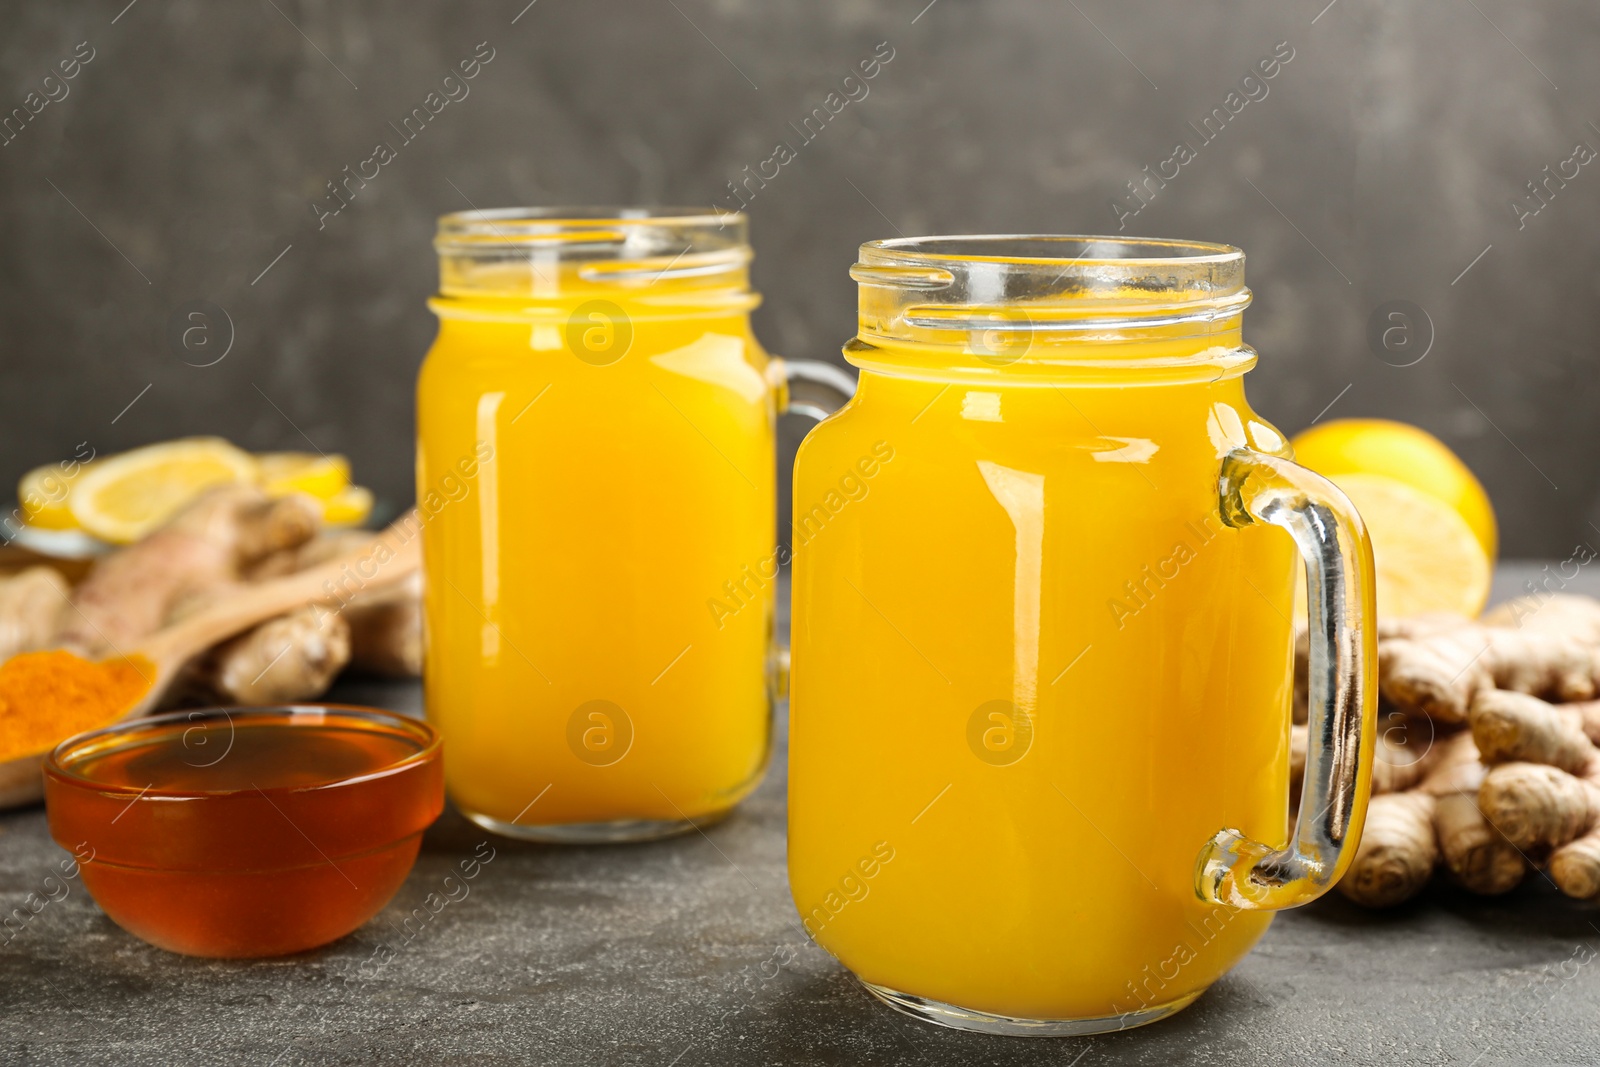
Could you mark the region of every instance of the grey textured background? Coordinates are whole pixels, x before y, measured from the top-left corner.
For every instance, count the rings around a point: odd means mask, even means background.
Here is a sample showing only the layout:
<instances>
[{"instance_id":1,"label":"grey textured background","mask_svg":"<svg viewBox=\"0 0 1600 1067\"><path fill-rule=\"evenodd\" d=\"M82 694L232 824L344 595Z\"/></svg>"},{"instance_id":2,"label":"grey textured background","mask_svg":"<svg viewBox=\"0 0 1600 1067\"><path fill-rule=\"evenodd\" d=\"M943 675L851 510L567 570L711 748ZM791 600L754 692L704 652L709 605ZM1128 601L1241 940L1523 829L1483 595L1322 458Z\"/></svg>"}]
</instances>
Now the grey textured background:
<instances>
[{"instance_id":1,"label":"grey textured background","mask_svg":"<svg viewBox=\"0 0 1600 1067\"><path fill-rule=\"evenodd\" d=\"M181 0L98 0L91 4L10 4L0 15L0 107L9 112L85 39L96 57L0 154L0 478L70 453L83 440L104 452L182 433L224 433L247 447L341 450L392 504L410 499L412 378L431 336L432 218L468 206L601 201L712 203L745 165L754 166L882 40L896 58L752 203L760 332L774 352L834 358L853 327L852 249L862 240L898 233L1115 230L1110 201L1144 165L1157 163L1281 40L1296 58L1133 220L1127 232L1228 241L1247 249L1256 298L1246 336L1264 355L1249 384L1257 408L1291 433L1320 416L1397 416L1438 432L1481 473L1501 514L1508 556L1565 555L1600 522L1595 416L1600 165L1587 165L1520 231L1509 201L1581 141L1600 147L1600 8L1580 0L1335 0L1206 3L1013 0L846 0L780 4L738 0L520 0L474 5L266 0L227 5ZM496 54L471 87L319 233L309 205L484 40ZM209 368L186 366L164 337L172 310L197 298L225 307L237 334L228 358ZM1426 360L1397 369L1369 351L1365 325L1376 306L1405 298L1425 308L1437 335Z\"/></svg>"}]
</instances>

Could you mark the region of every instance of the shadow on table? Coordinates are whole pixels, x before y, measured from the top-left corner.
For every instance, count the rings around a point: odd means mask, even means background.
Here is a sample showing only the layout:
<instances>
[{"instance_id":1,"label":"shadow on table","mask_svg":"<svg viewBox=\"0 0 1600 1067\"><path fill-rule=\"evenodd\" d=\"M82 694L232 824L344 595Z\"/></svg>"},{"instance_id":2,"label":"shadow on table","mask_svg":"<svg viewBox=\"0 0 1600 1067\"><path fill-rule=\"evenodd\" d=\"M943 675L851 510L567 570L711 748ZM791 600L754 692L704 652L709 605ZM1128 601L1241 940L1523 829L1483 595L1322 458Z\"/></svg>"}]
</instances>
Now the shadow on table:
<instances>
[{"instance_id":1,"label":"shadow on table","mask_svg":"<svg viewBox=\"0 0 1600 1067\"><path fill-rule=\"evenodd\" d=\"M1411 928L1430 919L1446 916L1473 926L1486 928L1503 935L1530 935L1578 938L1594 936L1600 926L1600 901L1580 901L1565 897L1543 873L1534 869L1513 891L1497 896L1478 895L1461 888L1443 876L1436 876L1424 892L1402 905L1385 909L1370 909L1355 904L1335 891L1299 912L1307 921L1328 926L1355 929Z\"/></svg>"}]
</instances>

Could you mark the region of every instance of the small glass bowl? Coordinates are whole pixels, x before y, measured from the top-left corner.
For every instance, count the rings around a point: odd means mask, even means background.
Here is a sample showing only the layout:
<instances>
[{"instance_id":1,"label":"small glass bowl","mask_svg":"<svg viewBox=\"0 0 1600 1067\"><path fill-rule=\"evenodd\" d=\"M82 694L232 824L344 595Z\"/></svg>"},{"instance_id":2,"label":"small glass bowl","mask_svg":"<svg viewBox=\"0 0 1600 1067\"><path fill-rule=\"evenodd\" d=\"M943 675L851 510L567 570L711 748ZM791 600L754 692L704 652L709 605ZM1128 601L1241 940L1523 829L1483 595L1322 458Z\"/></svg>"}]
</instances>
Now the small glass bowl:
<instances>
[{"instance_id":1,"label":"small glass bowl","mask_svg":"<svg viewBox=\"0 0 1600 1067\"><path fill-rule=\"evenodd\" d=\"M328 943L360 927L390 900L414 865L423 832L443 810L441 739L425 722L371 709L331 705L203 709L135 720L69 738L44 763L46 804L52 838L78 857L83 884L104 912L123 929L160 948L194 956L234 958L286 955Z\"/></svg>"}]
</instances>

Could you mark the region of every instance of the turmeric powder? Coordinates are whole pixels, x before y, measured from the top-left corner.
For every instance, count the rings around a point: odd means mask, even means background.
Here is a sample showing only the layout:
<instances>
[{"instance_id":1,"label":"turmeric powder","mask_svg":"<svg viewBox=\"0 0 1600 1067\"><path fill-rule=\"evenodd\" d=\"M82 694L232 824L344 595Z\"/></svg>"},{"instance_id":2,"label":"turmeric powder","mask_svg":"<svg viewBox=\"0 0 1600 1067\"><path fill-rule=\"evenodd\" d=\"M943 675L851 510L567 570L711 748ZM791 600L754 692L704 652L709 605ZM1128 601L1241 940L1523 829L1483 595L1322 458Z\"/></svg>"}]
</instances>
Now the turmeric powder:
<instances>
[{"instance_id":1,"label":"turmeric powder","mask_svg":"<svg viewBox=\"0 0 1600 1067\"><path fill-rule=\"evenodd\" d=\"M146 693L155 675L155 666L141 656L92 662L62 649L18 654L0 664L0 761L36 754L77 733L106 725Z\"/></svg>"}]
</instances>

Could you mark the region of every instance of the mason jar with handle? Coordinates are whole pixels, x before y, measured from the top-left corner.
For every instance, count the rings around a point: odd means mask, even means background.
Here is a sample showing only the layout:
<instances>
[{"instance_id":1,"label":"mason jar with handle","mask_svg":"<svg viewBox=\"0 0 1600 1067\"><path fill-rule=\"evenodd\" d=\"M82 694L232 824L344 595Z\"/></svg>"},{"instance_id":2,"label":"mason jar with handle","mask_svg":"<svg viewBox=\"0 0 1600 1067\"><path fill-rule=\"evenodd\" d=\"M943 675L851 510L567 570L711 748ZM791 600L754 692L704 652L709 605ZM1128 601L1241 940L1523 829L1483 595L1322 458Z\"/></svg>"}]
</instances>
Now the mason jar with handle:
<instances>
[{"instance_id":1,"label":"mason jar with handle","mask_svg":"<svg viewBox=\"0 0 1600 1067\"><path fill-rule=\"evenodd\" d=\"M1097 237L1001 236L888 240L865 244L852 274L859 284L859 332L844 354L861 372L856 396L803 442L796 466L789 865L792 893L808 933L891 1006L928 1021L986 1032L1028 1035L1086 1034L1150 1023L1188 1005L1250 950L1276 912L1325 893L1353 858L1367 801L1374 732L1373 562L1361 519L1335 486L1293 463L1288 443L1246 403L1242 377L1257 359L1240 334L1249 297L1240 250L1215 244ZM1297 822L1287 817L1295 575L1302 561L1309 577L1310 746Z\"/></svg>"},{"instance_id":2,"label":"mason jar with handle","mask_svg":"<svg viewBox=\"0 0 1600 1067\"><path fill-rule=\"evenodd\" d=\"M785 557L775 539L775 423L786 407L820 418L849 398L854 380L840 368L769 358L752 333L746 218L684 209L606 208L471 210L439 221L440 293L430 304L441 324L418 381L418 503L426 562L426 714L444 737L446 783L454 803L468 818L498 833L555 842L637 840L679 832L718 818L756 786L769 759L772 703L785 657L774 641L774 582Z\"/></svg>"}]
</instances>

